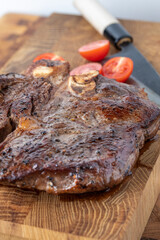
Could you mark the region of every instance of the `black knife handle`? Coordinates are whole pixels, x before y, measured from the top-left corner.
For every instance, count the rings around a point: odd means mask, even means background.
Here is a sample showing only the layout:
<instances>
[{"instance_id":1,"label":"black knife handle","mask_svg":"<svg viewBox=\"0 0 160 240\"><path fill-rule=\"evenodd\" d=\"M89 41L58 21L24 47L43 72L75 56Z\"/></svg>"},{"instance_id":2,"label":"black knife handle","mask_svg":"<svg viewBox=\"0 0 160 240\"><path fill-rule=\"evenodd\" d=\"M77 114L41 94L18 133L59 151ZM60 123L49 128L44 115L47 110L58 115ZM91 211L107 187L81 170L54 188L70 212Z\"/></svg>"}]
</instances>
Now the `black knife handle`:
<instances>
[{"instance_id":1,"label":"black knife handle","mask_svg":"<svg viewBox=\"0 0 160 240\"><path fill-rule=\"evenodd\" d=\"M133 38L132 37L123 26L119 23L114 23L110 25L104 29L104 33L103 33L105 37L107 37L116 47L116 48L120 49L121 47L120 45L124 43L129 43L133 41Z\"/></svg>"}]
</instances>

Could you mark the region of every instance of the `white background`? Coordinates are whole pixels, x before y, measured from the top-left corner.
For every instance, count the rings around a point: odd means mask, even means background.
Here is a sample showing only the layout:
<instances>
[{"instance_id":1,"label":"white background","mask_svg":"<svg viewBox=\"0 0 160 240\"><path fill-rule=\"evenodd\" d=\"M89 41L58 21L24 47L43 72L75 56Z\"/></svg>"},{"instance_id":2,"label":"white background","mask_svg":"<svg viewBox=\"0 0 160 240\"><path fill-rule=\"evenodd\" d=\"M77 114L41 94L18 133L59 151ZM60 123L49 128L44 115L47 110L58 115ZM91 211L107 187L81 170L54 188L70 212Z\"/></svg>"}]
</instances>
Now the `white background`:
<instances>
[{"instance_id":1,"label":"white background","mask_svg":"<svg viewBox=\"0 0 160 240\"><path fill-rule=\"evenodd\" d=\"M160 23L160 0L99 0L103 5L106 8L115 16L120 18L127 19L147 20L150 21L159 21ZM54 12L69 13L74 14L78 14L78 12L74 7L72 3L72 0L0 0L0 17L4 14L9 12L24 13L40 15L48 16L50 14Z\"/></svg>"}]
</instances>

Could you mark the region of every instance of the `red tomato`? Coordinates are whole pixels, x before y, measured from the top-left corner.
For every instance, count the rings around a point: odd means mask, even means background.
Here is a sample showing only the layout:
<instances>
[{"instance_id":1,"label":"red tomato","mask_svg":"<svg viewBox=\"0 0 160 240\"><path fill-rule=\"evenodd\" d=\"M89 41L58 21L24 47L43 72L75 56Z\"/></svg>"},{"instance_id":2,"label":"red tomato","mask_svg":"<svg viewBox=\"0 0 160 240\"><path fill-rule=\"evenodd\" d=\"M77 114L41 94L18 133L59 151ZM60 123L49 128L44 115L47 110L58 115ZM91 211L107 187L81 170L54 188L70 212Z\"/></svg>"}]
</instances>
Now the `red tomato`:
<instances>
[{"instance_id":1,"label":"red tomato","mask_svg":"<svg viewBox=\"0 0 160 240\"><path fill-rule=\"evenodd\" d=\"M99 61L103 59L104 59L104 57L108 54L110 46L110 42L107 40L98 40L100 41L96 41L83 46L80 48L78 50L81 55L82 56L86 59L90 61Z\"/></svg>"},{"instance_id":2,"label":"red tomato","mask_svg":"<svg viewBox=\"0 0 160 240\"><path fill-rule=\"evenodd\" d=\"M95 70L99 71L100 74L102 71L102 65L98 63L87 63L89 64L85 64L77 67L73 69L70 73L70 75L78 75L87 73L93 70Z\"/></svg>"},{"instance_id":3,"label":"red tomato","mask_svg":"<svg viewBox=\"0 0 160 240\"><path fill-rule=\"evenodd\" d=\"M114 79L118 81L119 82L124 82L128 79L131 74L133 70L133 62L130 58L124 57L116 57L109 60L103 65L102 70L102 75L108 78Z\"/></svg>"},{"instance_id":4,"label":"red tomato","mask_svg":"<svg viewBox=\"0 0 160 240\"><path fill-rule=\"evenodd\" d=\"M36 57L33 61L34 62L35 62L42 59L46 59L56 61L54 60L64 61L64 59L63 58L59 56L54 54L55 53L46 53L42 54Z\"/></svg>"}]
</instances>

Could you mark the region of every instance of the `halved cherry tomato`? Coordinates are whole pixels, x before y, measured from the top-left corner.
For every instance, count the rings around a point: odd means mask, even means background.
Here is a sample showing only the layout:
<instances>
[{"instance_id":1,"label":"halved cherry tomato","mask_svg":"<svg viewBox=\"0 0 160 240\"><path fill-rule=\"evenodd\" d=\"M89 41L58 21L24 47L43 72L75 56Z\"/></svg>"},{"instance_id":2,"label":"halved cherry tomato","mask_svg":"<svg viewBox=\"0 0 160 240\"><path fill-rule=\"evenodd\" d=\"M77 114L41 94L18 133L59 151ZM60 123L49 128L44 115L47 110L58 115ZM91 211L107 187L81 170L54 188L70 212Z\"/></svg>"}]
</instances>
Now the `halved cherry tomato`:
<instances>
[{"instance_id":1,"label":"halved cherry tomato","mask_svg":"<svg viewBox=\"0 0 160 240\"><path fill-rule=\"evenodd\" d=\"M124 82L128 79L131 74L133 70L133 62L130 58L124 57L116 57L109 60L103 65L102 70L102 75L108 78L114 79L118 81L119 82Z\"/></svg>"},{"instance_id":2,"label":"halved cherry tomato","mask_svg":"<svg viewBox=\"0 0 160 240\"><path fill-rule=\"evenodd\" d=\"M99 71L100 75L102 71L102 65L98 63L87 63L89 64L85 64L77 67L73 69L70 73L70 75L78 75L87 73L93 70L95 70Z\"/></svg>"},{"instance_id":3,"label":"halved cherry tomato","mask_svg":"<svg viewBox=\"0 0 160 240\"><path fill-rule=\"evenodd\" d=\"M104 59L104 57L108 54L110 46L110 42L107 40L98 40L100 41L96 41L83 46L78 49L78 50L81 55L82 56L86 59L90 61L99 61L103 59Z\"/></svg>"},{"instance_id":4,"label":"halved cherry tomato","mask_svg":"<svg viewBox=\"0 0 160 240\"><path fill-rule=\"evenodd\" d=\"M54 54L55 53L45 53L43 54L42 54L36 57L33 61L34 62L35 62L42 59L46 59L56 61L56 60L63 61L65 60L63 58L59 56Z\"/></svg>"}]
</instances>

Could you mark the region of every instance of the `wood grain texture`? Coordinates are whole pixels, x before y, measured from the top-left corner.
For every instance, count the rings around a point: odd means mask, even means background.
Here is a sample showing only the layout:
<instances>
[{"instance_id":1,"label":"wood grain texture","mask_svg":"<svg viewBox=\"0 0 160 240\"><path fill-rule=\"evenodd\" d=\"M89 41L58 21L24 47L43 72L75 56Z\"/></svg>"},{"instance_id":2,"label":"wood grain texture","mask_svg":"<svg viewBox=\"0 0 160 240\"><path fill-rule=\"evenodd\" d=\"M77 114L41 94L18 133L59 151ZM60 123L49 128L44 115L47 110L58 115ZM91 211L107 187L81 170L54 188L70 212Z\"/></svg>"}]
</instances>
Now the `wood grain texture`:
<instances>
[{"instance_id":1,"label":"wood grain texture","mask_svg":"<svg viewBox=\"0 0 160 240\"><path fill-rule=\"evenodd\" d=\"M145 230L143 234L144 237L148 238L148 237L152 238L157 239L159 240L160 238L160 195L159 197L154 208L147 224L145 228Z\"/></svg>"},{"instance_id":2,"label":"wood grain texture","mask_svg":"<svg viewBox=\"0 0 160 240\"><path fill-rule=\"evenodd\" d=\"M53 239L60 240L91 240L91 238L89 238L78 236L71 234L62 233L54 231L49 230L44 228L40 228L28 226L21 224L10 223L10 222L0 220L0 239L5 240L29 240L55 240Z\"/></svg>"},{"instance_id":3,"label":"wood grain texture","mask_svg":"<svg viewBox=\"0 0 160 240\"><path fill-rule=\"evenodd\" d=\"M0 20L0 56L1 54L0 63L0 67L2 67L5 62L19 49L27 38L32 35L36 28L43 20L44 19L37 16L30 15L16 14L5 14Z\"/></svg>"},{"instance_id":4,"label":"wood grain texture","mask_svg":"<svg viewBox=\"0 0 160 240\"><path fill-rule=\"evenodd\" d=\"M1 187L0 192L0 228L0 232L8 239L33 239L40 239L40 235L44 239L86 239L90 238L95 239L139 239L143 231L158 195L160 188L160 183L158 178L160 170L160 157L158 158L160 151L160 135L156 139L146 144L145 148L141 151L141 155L137 165L134 170L132 176L128 177L121 185L109 192L105 192L80 195L54 196L43 193L39 193L13 188ZM87 42L101 38L97 32L81 17L65 15L54 14L42 24L36 32L13 56L5 65L1 71L5 72L14 71L20 72L25 69L36 55L48 51L53 51L71 62L71 68L83 63L86 61L81 58L77 52L78 47ZM124 25L131 33L135 39L135 44L149 60L155 60L152 62L158 71L160 66L158 59L159 55L157 54L159 46L158 39L160 39L160 24L154 24L130 21L122 21ZM150 227L143 232L145 237L154 237L154 233L151 235ZM149 34L153 36L152 43L146 38ZM116 51L112 46L111 53ZM144 44L148 44L146 48L144 50ZM151 34L154 28L154 34ZM154 42L154 48L151 47ZM9 222L1 221L4 220Z\"/></svg>"}]
</instances>

